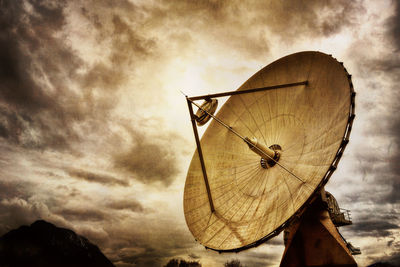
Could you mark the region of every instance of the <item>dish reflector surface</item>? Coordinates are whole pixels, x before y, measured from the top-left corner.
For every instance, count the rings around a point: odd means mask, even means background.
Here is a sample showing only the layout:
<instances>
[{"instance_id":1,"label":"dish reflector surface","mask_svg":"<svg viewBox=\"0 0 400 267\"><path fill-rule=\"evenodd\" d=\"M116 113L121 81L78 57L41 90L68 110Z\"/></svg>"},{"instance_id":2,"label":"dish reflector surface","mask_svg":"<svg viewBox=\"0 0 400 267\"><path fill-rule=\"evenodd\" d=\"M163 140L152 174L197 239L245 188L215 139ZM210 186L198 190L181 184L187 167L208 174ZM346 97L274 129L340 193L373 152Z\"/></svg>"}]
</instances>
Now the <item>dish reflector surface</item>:
<instances>
[{"instance_id":1,"label":"dish reflector surface","mask_svg":"<svg viewBox=\"0 0 400 267\"><path fill-rule=\"evenodd\" d=\"M184 193L184 211L187 224L194 237L203 245L214 250L222 251L241 250L277 234L285 223L297 212L301 210L327 180L326 175L337 153L344 138L350 115L351 95L352 91L347 72L341 64L330 56L319 52L300 52L280 59L263 68L242 85L238 90L257 88L308 80L308 84L231 96L221 108L216 116L244 136L255 138L267 146L275 145L281 146L280 164L287 168L290 172L277 165L267 170L260 165L260 156L250 150L247 144L213 119L201 139L201 144L215 213L211 211L198 153L194 153L187 175ZM294 176L301 178L304 183Z\"/></svg>"}]
</instances>

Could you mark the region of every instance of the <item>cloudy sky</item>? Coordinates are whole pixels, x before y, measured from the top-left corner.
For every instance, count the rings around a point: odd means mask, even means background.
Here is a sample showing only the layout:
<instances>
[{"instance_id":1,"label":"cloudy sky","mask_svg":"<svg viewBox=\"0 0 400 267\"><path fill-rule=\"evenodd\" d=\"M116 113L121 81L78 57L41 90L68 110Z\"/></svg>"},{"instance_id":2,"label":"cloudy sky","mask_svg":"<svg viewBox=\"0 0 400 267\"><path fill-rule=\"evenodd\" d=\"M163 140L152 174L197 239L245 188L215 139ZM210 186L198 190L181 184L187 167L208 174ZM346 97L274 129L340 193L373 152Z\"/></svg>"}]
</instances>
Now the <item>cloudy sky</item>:
<instances>
[{"instance_id":1,"label":"cloudy sky","mask_svg":"<svg viewBox=\"0 0 400 267\"><path fill-rule=\"evenodd\" d=\"M0 235L23 224L29 224L40 218L82 234L98 245L117 266L161 266L174 257L199 260L205 266L221 266L226 260L236 258L247 266L278 266L283 250L282 235L259 247L236 254L219 254L206 250L193 239L185 223L182 201L186 173L195 145L185 99L179 90L194 95L234 90L262 67L283 56L303 50L315 50L330 54L342 61L352 75L356 93L356 118L350 140L343 159L327 186L327 190L334 194L341 206L351 210L354 225L342 229L343 235L363 252L355 258L361 267L377 261L391 261L400 264L400 115L400 1L309 1L209 1L104 0L80 1L0 0Z\"/></svg>"}]
</instances>

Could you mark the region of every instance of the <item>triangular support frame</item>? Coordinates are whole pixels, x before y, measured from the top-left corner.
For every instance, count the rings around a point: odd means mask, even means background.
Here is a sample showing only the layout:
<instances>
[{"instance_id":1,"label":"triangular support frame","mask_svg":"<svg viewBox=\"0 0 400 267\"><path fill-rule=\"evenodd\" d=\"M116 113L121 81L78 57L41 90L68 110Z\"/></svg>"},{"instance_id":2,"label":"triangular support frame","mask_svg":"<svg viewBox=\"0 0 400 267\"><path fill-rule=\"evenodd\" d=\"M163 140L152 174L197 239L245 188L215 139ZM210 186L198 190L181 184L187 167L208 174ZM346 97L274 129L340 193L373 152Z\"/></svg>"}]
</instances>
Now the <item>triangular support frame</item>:
<instances>
[{"instance_id":1,"label":"triangular support frame","mask_svg":"<svg viewBox=\"0 0 400 267\"><path fill-rule=\"evenodd\" d=\"M196 124L196 115L194 114L192 104L196 104L192 101L199 100L208 100L212 98L222 97L243 94L269 90L283 88L292 87L296 86L307 85L309 81L298 82L285 84L275 85L266 87L247 89L241 90L231 91L220 93L212 94L197 96L190 97L186 96L189 111L196 143L204 180L209 201L211 212L215 212L214 204L213 203L212 196L209 184L208 179L206 168L202 151L199 137Z\"/></svg>"}]
</instances>

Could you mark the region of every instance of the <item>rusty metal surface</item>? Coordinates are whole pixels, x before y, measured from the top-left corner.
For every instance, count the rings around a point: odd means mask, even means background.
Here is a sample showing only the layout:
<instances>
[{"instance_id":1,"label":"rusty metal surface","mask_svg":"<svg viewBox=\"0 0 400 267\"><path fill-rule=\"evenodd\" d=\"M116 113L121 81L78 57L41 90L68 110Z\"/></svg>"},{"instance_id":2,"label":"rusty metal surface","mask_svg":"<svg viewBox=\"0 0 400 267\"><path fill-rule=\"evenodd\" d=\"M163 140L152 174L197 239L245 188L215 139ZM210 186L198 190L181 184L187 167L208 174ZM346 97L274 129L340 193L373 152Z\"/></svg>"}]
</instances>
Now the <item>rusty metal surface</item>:
<instances>
[{"instance_id":1,"label":"rusty metal surface","mask_svg":"<svg viewBox=\"0 0 400 267\"><path fill-rule=\"evenodd\" d=\"M358 267L348 246L348 244L341 235L333 223L327 210L323 202L318 197L306 211L298 222L294 223L287 229L288 231L285 249L280 266L283 267L299 266L340 267Z\"/></svg>"},{"instance_id":2,"label":"rusty metal surface","mask_svg":"<svg viewBox=\"0 0 400 267\"><path fill-rule=\"evenodd\" d=\"M291 219L303 210L316 193L328 180L336 168L348 140L354 116L354 92L350 77L344 67L332 57L319 52L301 52L277 60L254 75L237 90L265 87L301 81L309 81L307 85L231 96L216 116L244 135L262 140L268 146L277 144L282 147L280 163L297 176L304 179L304 183L295 178L287 171L278 166L268 169L261 168L260 157L249 149L247 145L224 127L212 120L201 140L201 145L215 212L211 210L198 153L196 150L190 165L185 185L184 198L184 211L187 224L194 237L202 244L208 248L222 252L237 251L258 245L279 233Z\"/></svg>"}]
</instances>

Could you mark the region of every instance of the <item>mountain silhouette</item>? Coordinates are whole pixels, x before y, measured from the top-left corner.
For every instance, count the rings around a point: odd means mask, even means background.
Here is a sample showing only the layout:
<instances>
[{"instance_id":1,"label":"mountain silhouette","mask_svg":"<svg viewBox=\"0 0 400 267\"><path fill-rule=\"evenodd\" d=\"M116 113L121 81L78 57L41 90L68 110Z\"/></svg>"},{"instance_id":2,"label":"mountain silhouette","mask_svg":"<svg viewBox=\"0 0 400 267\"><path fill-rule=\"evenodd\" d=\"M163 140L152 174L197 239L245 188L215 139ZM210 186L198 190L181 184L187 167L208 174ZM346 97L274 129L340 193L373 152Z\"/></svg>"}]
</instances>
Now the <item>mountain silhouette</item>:
<instances>
[{"instance_id":1,"label":"mountain silhouette","mask_svg":"<svg viewBox=\"0 0 400 267\"><path fill-rule=\"evenodd\" d=\"M0 239L0 267L21 267L25 266L34 267L48 267L52 266L57 267L95 267L110 267L114 266L104 255L97 246L91 243L84 237L78 235L71 230L57 227L54 225L43 220L39 220L28 226L22 226L3 235Z\"/></svg>"}]
</instances>

